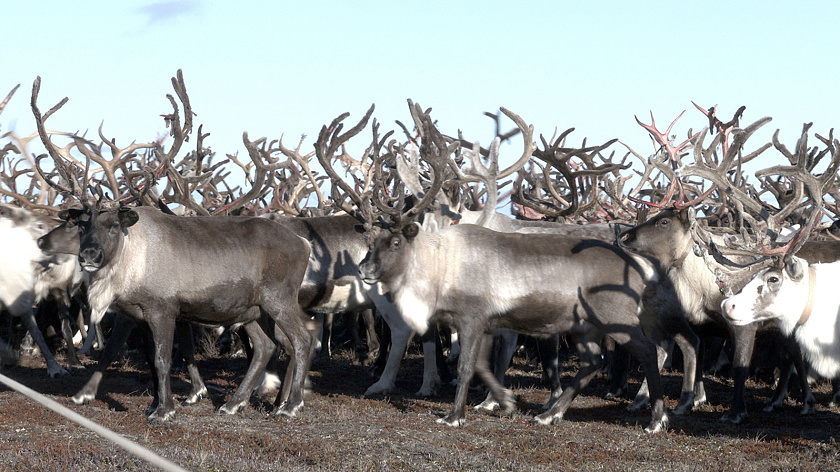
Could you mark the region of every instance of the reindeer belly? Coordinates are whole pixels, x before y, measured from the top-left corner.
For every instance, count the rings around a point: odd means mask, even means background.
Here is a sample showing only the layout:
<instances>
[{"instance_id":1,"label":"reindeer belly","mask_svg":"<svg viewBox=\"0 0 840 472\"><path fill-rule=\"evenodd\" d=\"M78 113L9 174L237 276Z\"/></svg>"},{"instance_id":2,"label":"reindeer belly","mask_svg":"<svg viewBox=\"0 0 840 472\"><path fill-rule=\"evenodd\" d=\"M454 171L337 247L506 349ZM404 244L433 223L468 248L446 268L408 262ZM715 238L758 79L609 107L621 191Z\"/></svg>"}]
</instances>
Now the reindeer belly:
<instances>
[{"instance_id":1,"label":"reindeer belly","mask_svg":"<svg viewBox=\"0 0 840 472\"><path fill-rule=\"evenodd\" d=\"M215 285L193 290L183 290L178 292L177 297L180 315L187 320L203 323L214 324L224 324L247 321L259 317L259 311L257 307L260 303L257 288L253 282L245 280L231 283Z\"/></svg>"},{"instance_id":2,"label":"reindeer belly","mask_svg":"<svg viewBox=\"0 0 840 472\"><path fill-rule=\"evenodd\" d=\"M576 316L577 297L548 292L540 292L510 300L497 300L499 312L490 317L490 328L504 328L531 335L543 335L568 332L579 320L579 316Z\"/></svg>"}]
</instances>

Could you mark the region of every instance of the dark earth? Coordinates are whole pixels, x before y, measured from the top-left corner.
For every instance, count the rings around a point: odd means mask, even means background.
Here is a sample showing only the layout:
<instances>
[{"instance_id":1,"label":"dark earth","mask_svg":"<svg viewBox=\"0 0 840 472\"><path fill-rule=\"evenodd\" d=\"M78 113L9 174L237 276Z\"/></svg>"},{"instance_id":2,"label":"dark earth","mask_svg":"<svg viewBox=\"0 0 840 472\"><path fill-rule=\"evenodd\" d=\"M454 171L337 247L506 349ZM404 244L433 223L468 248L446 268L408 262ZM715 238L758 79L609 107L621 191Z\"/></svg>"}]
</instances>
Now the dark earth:
<instances>
[{"instance_id":1,"label":"dark earth","mask_svg":"<svg viewBox=\"0 0 840 472\"><path fill-rule=\"evenodd\" d=\"M488 414L468 409L466 426L452 429L434 422L450 409L455 387L445 386L438 397L428 399L414 396L422 381L422 359L418 345L410 347L393 393L387 397L363 398L363 393L373 381L368 367L356 359L355 351L346 346L335 347L332 359L316 359L312 369L313 391L299 419L271 417L273 398L253 397L249 408L234 416L220 416L215 413L237 386L247 367L244 354L222 355L211 345L199 354L198 362L211 396L196 405L179 407L175 419L165 424L148 424L144 413L151 400L151 380L141 355L130 351L108 371L95 402L76 407L68 400L90 377L95 361L83 356L85 368L57 381L49 379L41 356L23 356L17 366L2 368L2 373L191 471L435 470L532 470L793 471L840 470L840 410L826 406L832 393L829 382L815 383L816 414L801 417L797 400L789 400L781 411L765 414L760 408L771 392L770 375L758 375L747 382L749 415L744 425L734 426L719 422L731 399L731 378L709 375L706 384L709 401L685 417L672 416L669 431L650 436L642 430L650 419L649 411L626 412L630 400L604 401L607 385L605 374L599 374L575 401L561 425L537 426L530 422L550 392L539 384L541 372L521 352L506 378L519 399L519 411L512 415ZM18 471L157 470L93 433L5 387L0 387L0 469ZM669 409L675 407L682 377L676 370L663 373ZM180 401L189 393L188 376L175 372L172 389ZM562 379L567 384L576 370L576 358L567 354ZM472 406L484 399L477 389L469 397ZM637 371L630 385L634 392L640 379Z\"/></svg>"}]
</instances>

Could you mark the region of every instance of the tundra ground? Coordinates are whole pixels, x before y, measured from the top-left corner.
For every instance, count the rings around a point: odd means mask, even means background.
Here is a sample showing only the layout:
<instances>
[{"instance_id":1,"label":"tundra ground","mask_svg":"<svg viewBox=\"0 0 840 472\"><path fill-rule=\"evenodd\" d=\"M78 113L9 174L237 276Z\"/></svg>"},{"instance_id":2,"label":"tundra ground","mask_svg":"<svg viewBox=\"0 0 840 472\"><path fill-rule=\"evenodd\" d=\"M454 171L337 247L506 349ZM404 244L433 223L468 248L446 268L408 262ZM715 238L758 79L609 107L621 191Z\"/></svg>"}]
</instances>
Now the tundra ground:
<instances>
[{"instance_id":1,"label":"tundra ground","mask_svg":"<svg viewBox=\"0 0 840 472\"><path fill-rule=\"evenodd\" d=\"M251 406L236 416L219 416L214 412L232 393L246 369L245 356L199 356L199 367L210 389L210 397L196 405L180 407L173 421L165 424L147 424L144 413L152 398L150 377L140 356L129 356L107 372L96 401L86 406L71 405L69 399L91 375L94 362L86 359L86 369L61 380L48 380L41 357L23 357L19 366L3 368L2 373L68 406L77 412L193 471L441 470L570 470L755 471L836 470L840 465L840 409L826 407L830 394L830 384L816 384L817 413L800 417L797 403L789 401L781 412L763 413L760 407L771 392L769 384L755 379L747 383L750 415L743 426L731 426L718 422L731 397L731 381L713 376L706 381L710 402L685 417L672 417L669 431L653 436L643 433L650 412L629 413L625 410L630 401L603 401L607 385L601 373L574 403L561 425L535 426L530 421L549 392L538 385L539 373L519 355L507 377L519 399L519 412L513 415L487 414L468 409L466 427L454 429L435 423L451 406L455 388L447 386L437 398L425 399L414 396L422 380L422 358L414 347L404 362L394 393L384 398L362 398L362 394L373 381L366 367L355 361L351 350L339 350L330 361L315 361L312 371L313 392L298 420L270 417L271 401L252 396ZM21 471L86 470L154 470L151 466L103 439L13 391L0 387L0 469ZM674 406L679 395L681 375L668 371L664 376L669 408ZM173 390L180 400L189 392L186 374L174 374ZM563 379L567 384L575 369L575 359L565 361ZM472 406L482 400L483 394L475 390L469 399ZM631 379L631 388L638 388L638 378Z\"/></svg>"}]
</instances>

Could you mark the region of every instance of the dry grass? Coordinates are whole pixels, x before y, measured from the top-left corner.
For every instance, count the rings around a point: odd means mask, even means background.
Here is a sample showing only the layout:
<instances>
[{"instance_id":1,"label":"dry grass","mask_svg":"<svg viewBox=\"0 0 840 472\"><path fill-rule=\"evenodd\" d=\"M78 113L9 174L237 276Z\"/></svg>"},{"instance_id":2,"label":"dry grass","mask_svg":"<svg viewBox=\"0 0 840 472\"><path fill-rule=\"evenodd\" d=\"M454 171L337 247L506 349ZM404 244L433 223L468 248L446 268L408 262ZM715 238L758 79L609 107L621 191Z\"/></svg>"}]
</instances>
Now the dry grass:
<instances>
[{"instance_id":1,"label":"dry grass","mask_svg":"<svg viewBox=\"0 0 840 472\"><path fill-rule=\"evenodd\" d=\"M792 401L779 413L763 414L759 406L770 392L767 384L750 382L750 416L744 426L730 426L717 422L731 397L729 380L712 378L706 383L711 402L684 418L673 418L670 431L650 437L641 430L649 420L649 413L627 413L626 403L601 400L606 384L599 376L576 401L561 426L534 426L529 421L549 392L536 385L539 376L519 358L508 377L520 399L520 412L509 417L468 411L467 426L453 430L434 422L450 408L455 389L447 387L437 399L422 399L412 395L421 385L422 359L413 351L405 362L394 393L386 398L368 399L360 396L372 381L365 367L353 361L353 352L344 350L329 361L313 365L314 391L300 419L289 420L270 417L271 405L267 400L254 398L249 409L233 417L220 417L214 412L226 399L224 392L232 392L246 367L243 357L200 359L200 369L211 389L211 398L193 406L180 408L174 420L164 425L147 425L143 414L150 401L150 378L138 362L127 362L107 373L97 400L87 406L71 406L74 410L188 468L196 471L337 470L570 470L757 471L836 470L840 461L838 410L819 406L815 415L802 418ZM0 462L5 470L151 470L150 466L14 392L0 389ZM40 359L24 358L21 366L4 369L3 373L63 403L88 379L88 371L69 378L50 382ZM665 374L668 398L678 398L680 375ZM173 379L175 395L185 395L190 390L183 373ZM826 403L830 388L819 384L815 393L819 402ZM566 379L573 373L574 363L567 363ZM470 401L477 404L482 395L475 391Z\"/></svg>"}]
</instances>

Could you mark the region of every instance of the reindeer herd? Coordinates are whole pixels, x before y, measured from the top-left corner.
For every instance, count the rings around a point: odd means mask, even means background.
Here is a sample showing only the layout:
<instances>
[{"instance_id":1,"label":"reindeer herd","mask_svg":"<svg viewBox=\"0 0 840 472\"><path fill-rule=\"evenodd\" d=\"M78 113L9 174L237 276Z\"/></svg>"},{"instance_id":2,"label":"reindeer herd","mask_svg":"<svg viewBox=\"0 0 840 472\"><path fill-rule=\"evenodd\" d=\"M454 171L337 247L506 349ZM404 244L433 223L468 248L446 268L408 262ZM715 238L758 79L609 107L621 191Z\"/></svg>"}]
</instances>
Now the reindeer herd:
<instances>
[{"instance_id":1,"label":"reindeer herd","mask_svg":"<svg viewBox=\"0 0 840 472\"><path fill-rule=\"evenodd\" d=\"M647 157L630 148L618 163L612 140L600 145L571 145L571 129L535 143L533 127L507 108L493 116L497 132L489 147L441 131L428 109L408 100L412 124L382 134L372 106L355 125L345 127L346 113L322 128L310 152L263 138L252 141L243 133L247 162L234 154L220 160L204 143L209 134L193 130L193 113L181 70L171 81L178 98L167 95L173 110L164 116L171 135L153 142L120 147L99 128L97 138L49 130L46 123L67 99L42 114L38 105L40 78L34 82L30 103L38 130L29 136L3 135L0 218L0 304L6 316L19 317L45 357L51 378L69 374L54 358L37 323L48 301L58 309L70 365L77 365L71 317L86 337L82 352L90 352L96 337L103 352L88 384L71 399L78 404L94 400L106 370L134 328L140 333L156 390L148 420L167 421L175 412L169 377L176 338L194 385L187 404L208 395L192 356L192 326L226 327L243 335L250 366L236 391L218 412L232 415L243 408L281 346L290 359L273 414L295 417L304 405L310 364L320 341L324 316L374 309L390 329L390 347L381 377L364 394L373 396L393 390L400 362L414 333L421 338L425 364L420 396L437 395L442 382L437 360L441 325L458 335L457 386L452 410L437 421L450 426L464 425L471 379L477 374L490 393L476 409L516 409L515 398L502 382L520 334L537 338L552 392L535 423L559 423L577 394L604 368L607 347L614 346L611 395L619 395L626 383L628 354L641 364L645 379L630 408L652 410L647 432L663 431L669 423L660 372L673 344L682 352L683 388L672 414L685 415L706 400L702 361L720 337L732 346L734 386L730 407L721 420L737 424L746 418L745 388L758 329L775 323L787 338L779 386L765 409L777 408L787 396L788 377L796 370L803 394L803 415L814 412L808 372L836 381L840 378L840 297L830 291L840 279L840 243L833 231L837 213L840 141L814 134L819 143L810 147L808 123L792 151L774 138L757 146L747 142L770 118L742 127L743 106L728 123L696 104L707 126L681 140L670 134L679 116L664 133L637 120L655 142L655 151ZM562 335L578 350L579 366L569 385L560 385L558 347ZM522 151L500 170L501 144L522 138ZM5 364L17 361L17 345L2 339L0 351ZM106 340L97 327L108 312L118 319ZM47 152L35 156L28 144L36 138ZM511 132L500 131L503 117L517 125ZM509 198L510 216L497 210ZM351 139L361 154L347 152Z\"/></svg>"}]
</instances>

